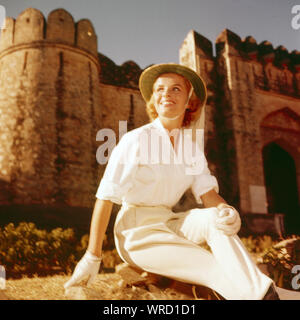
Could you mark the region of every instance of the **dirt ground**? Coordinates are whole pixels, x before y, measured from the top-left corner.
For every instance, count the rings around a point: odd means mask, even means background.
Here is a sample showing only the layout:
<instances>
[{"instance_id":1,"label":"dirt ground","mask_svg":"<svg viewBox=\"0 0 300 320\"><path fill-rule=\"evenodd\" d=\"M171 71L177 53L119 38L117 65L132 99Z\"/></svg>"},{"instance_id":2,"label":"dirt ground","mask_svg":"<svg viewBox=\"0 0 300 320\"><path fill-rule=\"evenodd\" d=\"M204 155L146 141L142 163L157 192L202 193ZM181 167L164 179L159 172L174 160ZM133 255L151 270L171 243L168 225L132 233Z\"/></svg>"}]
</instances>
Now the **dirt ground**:
<instances>
[{"instance_id":1,"label":"dirt ground","mask_svg":"<svg viewBox=\"0 0 300 320\"><path fill-rule=\"evenodd\" d=\"M194 288L195 296L193 293L193 286L176 282L165 288L155 285L125 286L119 274L115 273L108 274L99 274L95 282L88 288L83 282L80 286L74 287L66 291L62 285L69 279L69 276L58 275L44 278L39 277L29 278L25 278L14 280L7 280L5 290L0 290L0 300L197 300L221 300L222 298L206 288L198 287ZM294 291L282 289L277 287L278 292L281 300L300 300L300 291Z\"/></svg>"},{"instance_id":2,"label":"dirt ground","mask_svg":"<svg viewBox=\"0 0 300 320\"><path fill-rule=\"evenodd\" d=\"M95 282L89 287L84 284L65 290L63 285L70 277L59 275L43 278L39 277L29 278L25 278L14 280L7 280L5 290L0 290L0 299L3 300L193 300L196 298L208 300L217 300L217 297L205 290L201 292L201 288L195 290L196 297L193 294L192 286L181 286L178 290L178 283L172 287L163 288L153 285L128 286L124 285L121 277L116 273L110 273L108 274L99 274Z\"/></svg>"},{"instance_id":3,"label":"dirt ground","mask_svg":"<svg viewBox=\"0 0 300 320\"><path fill-rule=\"evenodd\" d=\"M81 282L79 286L72 287L67 290L64 289L64 283L70 279L71 275L59 275L44 277L24 277L20 279L10 279L6 280L4 291L0 289L0 300L223 300L224 298L212 290L205 287L192 285L149 273L141 273L141 270L132 268L123 263L118 265L115 273L102 273L98 274L95 282L88 287L85 282ZM300 300L300 290L287 290L277 287L277 291L281 300ZM268 275L267 271L264 265L258 264L260 270Z\"/></svg>"}]
</instances>

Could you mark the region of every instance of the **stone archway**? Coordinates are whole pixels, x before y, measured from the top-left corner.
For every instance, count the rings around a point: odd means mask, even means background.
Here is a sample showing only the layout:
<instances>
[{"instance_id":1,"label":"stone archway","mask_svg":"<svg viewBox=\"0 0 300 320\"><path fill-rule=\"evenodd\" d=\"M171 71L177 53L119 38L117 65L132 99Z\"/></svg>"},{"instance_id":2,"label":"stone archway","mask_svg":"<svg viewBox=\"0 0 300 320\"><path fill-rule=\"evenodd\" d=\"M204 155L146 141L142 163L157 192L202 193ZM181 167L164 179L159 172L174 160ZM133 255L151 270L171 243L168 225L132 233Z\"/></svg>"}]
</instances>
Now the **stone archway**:
<instances>
[{"instance_id":1,"label":"stone archway","mask_svg":"<svg viewBox=\"0 0 300 320\"><path fill-rule=\"evenodd\" d=\"M269 213L285 213L285 228L287 234L300 234L300 213L296 172L296 166L293 157L283 148L278 143L272 142L263 147L263 159L265 182L267 192L268 210Z\"/></svg>"},{"instance_id":2,"label":"stone archway","mask_svg":"<svg viewBox=\"0 0 300 320\"><path fill-rule=\"evenodd\" d=\"M260 124L261 140L263 161L263 166L265 174L265 183L269 206L268 212L272 212L278 211L285 213L286 227L286 233L290 234L293 233L300 234L300 141L300 115L288 107L286 107L274 111L266 115L262 120Z\"/></svg>"}]
</instances>

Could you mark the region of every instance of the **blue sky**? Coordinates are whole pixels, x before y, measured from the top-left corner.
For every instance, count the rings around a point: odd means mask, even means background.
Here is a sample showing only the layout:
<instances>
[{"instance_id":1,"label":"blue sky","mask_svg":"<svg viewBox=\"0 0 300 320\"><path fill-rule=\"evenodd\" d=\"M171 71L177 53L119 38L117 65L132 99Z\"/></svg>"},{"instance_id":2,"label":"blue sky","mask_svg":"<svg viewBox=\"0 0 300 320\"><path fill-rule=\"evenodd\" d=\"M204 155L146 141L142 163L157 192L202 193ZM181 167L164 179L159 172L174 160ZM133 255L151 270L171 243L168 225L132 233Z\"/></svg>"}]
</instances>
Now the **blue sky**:
<instances>
[{"instance_id":1,"label":"blue sky","mask_svg":"<svg viewBox=\"0 0 300 320\"><path fill-rule=\"evenodd\" d=\"M223 29L227 28L236 33L242 38L250 35L254 37L258 43L267 40L271 42L275 48L280 45L285 46L289 52L300 49L300 29L294 30L291 25L291 21L294 16L291 12L293 6L300 5L300 0L84 0L0 0L0 4L5 7L7 16L16 17L25 9L29 7L37 8L47 17L52 10L59 8L64 8L72 15L75 21L86 18L92 22L98 37L98 51L107 56L117 64L121 64L129 60L134 60L142 69L153 63L170 62L178 62L179 49L188 32L193 29L207 38L214 43L217 37Z\"/></svg>"}]
</instances>

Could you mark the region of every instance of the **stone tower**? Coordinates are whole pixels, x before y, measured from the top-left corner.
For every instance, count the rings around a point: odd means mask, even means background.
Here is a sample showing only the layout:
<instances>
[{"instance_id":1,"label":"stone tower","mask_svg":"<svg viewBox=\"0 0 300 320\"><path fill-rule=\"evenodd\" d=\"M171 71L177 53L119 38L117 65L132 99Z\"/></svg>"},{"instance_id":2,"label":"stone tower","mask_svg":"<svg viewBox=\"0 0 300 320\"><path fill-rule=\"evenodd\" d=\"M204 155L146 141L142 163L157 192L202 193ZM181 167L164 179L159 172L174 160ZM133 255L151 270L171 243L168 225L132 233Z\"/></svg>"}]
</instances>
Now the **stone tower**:
<instances>
[{"instance_id":1,"label":"stone tower","mask_svg":"<svg viewBox=\"0 0 300 320\"><path fill-rule=\"evenodd\" d=\"M24 205L29 204L60 205L83 207L90 207L94 200L94 195L98 177L96 157L96 133L101 125L99 83L100 68L97 49L97 38L91 22L85 19L75 23L71 15L63 9L51 11L46 20L41 12L35 9L29 8L22 12L16 19L6 18L6 28L2 31L0 44L0 201L2 205L17 204Z\"/></svg>"},{"instance_id":2,"label":"stone tower","mask_svg":"<svg viewBox=\"0 0 300 320\"><path fill-rule=\"evenodd\" d=\"M213 170L218 177L221 192L225 199L240 209L241 213L284 213L289 227L296 223L300 232L300 87L300 51L294 51L290 53L282 46L274 49L271 43L267 41L257 44L254 38L250 36L243 39L226 28L218 37L216 41L216 58L212 54L212 45L209 40L193 31L188 34L180 50L180 62L191 67L202 75L208 83L209 92L213 97L208 103L207 135L206 146L208 150L208 157L213 164ZM291 171L283 171L288 167Z\"/></svg>"}]
</instances>

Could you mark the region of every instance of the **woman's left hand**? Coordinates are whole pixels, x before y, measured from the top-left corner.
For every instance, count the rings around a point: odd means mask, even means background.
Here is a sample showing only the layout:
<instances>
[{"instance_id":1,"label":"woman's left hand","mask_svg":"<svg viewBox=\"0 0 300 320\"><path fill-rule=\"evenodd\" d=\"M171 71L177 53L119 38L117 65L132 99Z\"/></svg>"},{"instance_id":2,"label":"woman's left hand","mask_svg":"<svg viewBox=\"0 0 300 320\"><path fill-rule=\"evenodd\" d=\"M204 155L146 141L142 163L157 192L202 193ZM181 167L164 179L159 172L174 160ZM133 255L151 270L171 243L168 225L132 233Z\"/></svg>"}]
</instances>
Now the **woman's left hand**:
<instances>
[{"instance_id":1,"label":"woman's left hand","mask_svg":"<svg viewBox=\"0 0 300 320\"><path fill-rule=\"evenodd\" d=\"M239 214L236 209L230 206L225 206L227 207L222 207L219 211L218 217L217 217L215 222L216 226L216 228L222 231L225 235L230 236L237 234L240 229L241 225L241 220Z\"/></svg>"}]
</instances>

